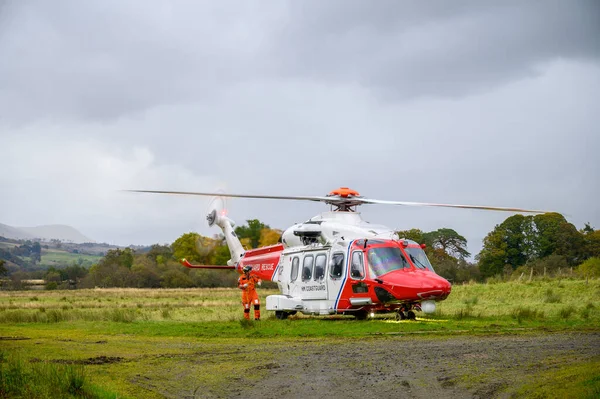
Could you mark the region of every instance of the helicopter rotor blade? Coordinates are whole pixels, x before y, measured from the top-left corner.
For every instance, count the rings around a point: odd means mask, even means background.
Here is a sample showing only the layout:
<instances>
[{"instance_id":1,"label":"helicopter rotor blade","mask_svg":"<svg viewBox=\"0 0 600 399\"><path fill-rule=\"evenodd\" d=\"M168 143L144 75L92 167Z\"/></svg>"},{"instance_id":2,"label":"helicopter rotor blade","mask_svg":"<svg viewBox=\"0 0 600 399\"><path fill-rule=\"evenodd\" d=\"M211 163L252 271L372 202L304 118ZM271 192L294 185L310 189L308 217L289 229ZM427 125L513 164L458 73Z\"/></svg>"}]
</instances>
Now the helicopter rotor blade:
<instances>
[{"instance_id":1,"label":"helicopter rotor blade","mask_svg":"<svg viewBox=\"0 0 600 399\"><path fill-rule=\"evenodd\" d=\"M550 211L536 210L532 210L520 208L504 207L487 206L471 205L449 204L431 203L413 202L397 201L391 201L371 199L366 199L361 199L361 201L366 204L398 205L403 206L416 206L437 207L458 208L467 209L484 210L501 211L512 212L535 213L546 213Z\"/></svg>"},{"instance_id":2,"label":"helicopter rotor blade","mask_svg":"<svg viewBox=\"0 0 600 399\"><path fill-rule=\"evenodd\" d=\"M127 192L148 193L168 194L175 195L183 195L206 196L226 197L237 198L271 199L292 200L298 200L322 202L330 200L332 199L328 197L316 196L285 196L263 195L234 194L228 193L220 193L196 192L174 191L152 190L122 190Z\"/></svg>"},{"instance_id":3,"label":"helicopter rotor blade","mask_svg":"<svg viewBox=\"0 0 600 399\"><path fill-rule=\"evenodd\" d=\"M521 208L488 206L456 204L433 203L398 201L390 201L365 198L361 196L342 196L338 195L318 196L288 196L266 195L233 194L229 193L188 192L182 191L144 190L122 190L129 192L180 195L211 196L235 198L272 199L324 202L331 205L348 207L367 204L393 205L404 206L413 206L457 208L468 209L497 211L531 213L546 213L551 211L525 209Z\"/></svg>"}]
</instances>

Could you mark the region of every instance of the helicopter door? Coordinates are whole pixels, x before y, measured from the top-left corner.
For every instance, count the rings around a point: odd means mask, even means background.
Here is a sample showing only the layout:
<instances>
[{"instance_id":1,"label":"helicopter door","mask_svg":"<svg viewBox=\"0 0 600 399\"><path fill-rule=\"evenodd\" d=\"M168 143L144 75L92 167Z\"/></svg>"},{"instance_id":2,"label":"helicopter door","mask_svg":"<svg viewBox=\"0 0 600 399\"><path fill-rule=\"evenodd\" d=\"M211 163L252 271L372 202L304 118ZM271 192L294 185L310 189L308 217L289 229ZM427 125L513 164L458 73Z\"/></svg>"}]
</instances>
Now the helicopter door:
<instances>
[{"instance_id":1,"label":"helicopter door","mask_svg":"<svg viewBox=\"0 0 600 399\"><path fill-rule=\"evenodd\" d=\"M306 300L321 299L327 299L327 287L325 283L324 277L326 261L326 253L310 253L304 255L299 266L299 275L296 281L297 284L294 290L293 296L299 296Z\"/></svg>"},{"instance_id":2,"label":"helicopter door","mask_svg":"<svg viewBox=\"0 0 600 399\"><path fill-rule=\"evenodd\" d=\"M364 282L365 276L364 254L362 250L354 250L351 255L350 278L351 290L350 305L357 306L366 305L371 303L369 292L369 285Z\"/></svg>"},{"instance_id":3,"label":"helicopter door","mask_svg":"<svg viewBox=\"0 0 600 399\"><path fill-rule=\"evenodd\" d=\"M329 270L327 274L328 299L333 301L337 301L340 292L344 281L346 267L345 266L345 257L344 252L334 252L331 256L329 263Z\"/></svg>"}]
</instances>

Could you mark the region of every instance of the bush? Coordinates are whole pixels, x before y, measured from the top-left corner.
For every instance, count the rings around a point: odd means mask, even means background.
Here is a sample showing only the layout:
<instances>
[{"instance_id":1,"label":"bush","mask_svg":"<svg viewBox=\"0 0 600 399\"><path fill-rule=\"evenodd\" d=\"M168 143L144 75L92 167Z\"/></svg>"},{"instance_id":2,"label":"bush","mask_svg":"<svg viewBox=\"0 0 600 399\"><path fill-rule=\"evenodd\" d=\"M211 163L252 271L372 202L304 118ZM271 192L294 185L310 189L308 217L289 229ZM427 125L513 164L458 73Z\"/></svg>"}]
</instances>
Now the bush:
<instances>
[{"instance_id":1,"label":"bush","mask_svg":"<svg viewBox=\"0 0 600 399\"><path fill-rule=\"evenodd\" d=\"M596 257L593 257L588 259L580 265L578 266L577 271L578 274L583 277L600 277L600 258Z\"/></svg>"}]
</instances>

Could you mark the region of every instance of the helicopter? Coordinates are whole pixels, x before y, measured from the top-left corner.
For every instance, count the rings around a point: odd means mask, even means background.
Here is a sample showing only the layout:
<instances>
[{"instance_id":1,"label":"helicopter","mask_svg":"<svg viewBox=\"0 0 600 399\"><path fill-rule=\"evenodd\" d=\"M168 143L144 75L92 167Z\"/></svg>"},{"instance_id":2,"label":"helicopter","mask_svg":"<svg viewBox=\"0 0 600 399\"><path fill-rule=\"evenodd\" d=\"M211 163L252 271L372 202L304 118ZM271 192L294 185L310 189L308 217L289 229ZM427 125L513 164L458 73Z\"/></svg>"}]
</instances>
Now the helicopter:
<instances>
[{"instance_id":1,"label":"helicopter","mask_svg":"<svg viewBox=\"0 0 600 399\"><path fill-rule=\"evenodd\" d=\"M330 205L330 210L319 214L302 223L295 224L283 231L279 243L261 248L245 250L234 230L235 222L227 217L224 209L213 208L206 217L209 226L220 227L232 258L224 265L195 265L184 259L180 261L186 268L232 269L242 273L245 267L251 266L253 273L262 280L271 280L277 284L280 294L266 296L266 309L275 312L276 319L284 319L299 312L306 315L351 315L360 320L382 313L394 313L397 320L416 319L416 311L435 313L436 302L445 300L451 293L451 284L436 273L424 251L425 245L399 236L394 229L365 221L357 210L358 206L370 204L439 207L530 213L545 213L545 211L503 207L377 200L364 197L348 187L341 187L324 196L286 196L154 190L125 190L130 192L204 196L218 198L246 198L309 201L321 202Z\"/></svg>"}]
</instances>

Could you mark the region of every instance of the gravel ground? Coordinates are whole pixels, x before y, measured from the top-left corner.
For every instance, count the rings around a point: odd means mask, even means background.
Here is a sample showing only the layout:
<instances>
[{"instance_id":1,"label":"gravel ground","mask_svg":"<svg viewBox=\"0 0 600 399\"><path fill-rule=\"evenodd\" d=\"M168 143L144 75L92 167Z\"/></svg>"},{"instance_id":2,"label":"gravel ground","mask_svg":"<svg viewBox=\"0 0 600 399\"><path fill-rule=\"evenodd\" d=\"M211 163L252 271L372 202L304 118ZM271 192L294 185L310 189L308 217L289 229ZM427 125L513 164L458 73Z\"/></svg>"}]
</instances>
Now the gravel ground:
<instances>
[{"instance_id":1,"label":"gravel ground","mask_svg":"<svg viewBox=\"0 0 600 399\"><path fill-rule=\"evenodd\" d=\"M219 397L274 398L432 398L436 397L473 398L510 397L509 390L527 381L532 374L572 361L595 360L600 359L600 333L572 333L564 334L497 336L466 336L431 338L419 338L394 335L340 340L313 340L299 341L290 345L274 345L269 348L275 353L274 360L257 368L267 370L266 377L258 380L237 382L217 395Z\"/></svg>"}]
</instances>

